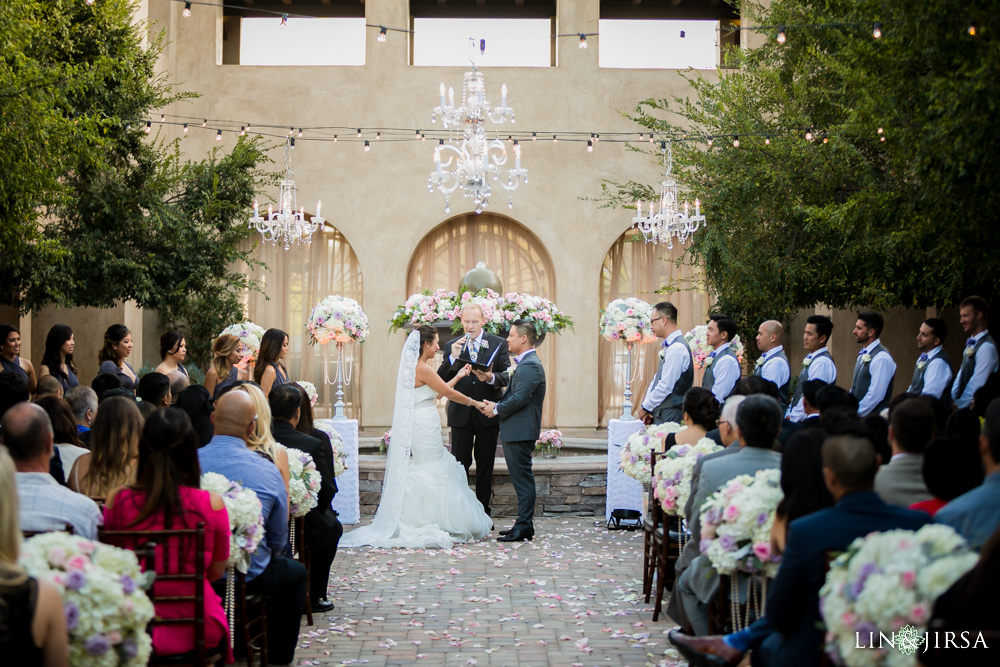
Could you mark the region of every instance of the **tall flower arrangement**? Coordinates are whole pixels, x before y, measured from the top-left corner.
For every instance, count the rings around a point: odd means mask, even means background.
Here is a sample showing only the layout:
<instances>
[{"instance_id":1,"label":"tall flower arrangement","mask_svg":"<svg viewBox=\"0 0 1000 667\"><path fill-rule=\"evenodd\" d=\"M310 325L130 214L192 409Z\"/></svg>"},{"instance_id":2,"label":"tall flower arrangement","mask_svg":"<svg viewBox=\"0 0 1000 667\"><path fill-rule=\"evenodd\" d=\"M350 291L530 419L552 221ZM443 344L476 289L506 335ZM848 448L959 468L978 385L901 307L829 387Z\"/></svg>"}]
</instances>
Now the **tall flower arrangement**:
<instances>
[{"instance_id":1,"label":"tall flower arrangement","mask_svg":"<svg viewBox=\"0 0 1000 667\"><path fill-rule=\"evenodd\" d=\"M248 570L252 557L265 534L262 505L257 495L252 489L246 488L237 482L228 480L222 474L207 472L201 476L201 488L219 494L224 502L229 517L231 539L229 564L245 574Z\"/></svg>"},{"instance_id":2,"label":"tall flower arrangement","mask_svg":"<svg viewBox=\"0 0 1000 667\"><path fill-rule=\"evenodd\" d=\"M264 328L250 321L243 321L245 322L231 325L223 330L220 335L230 334L235 336L240 339L244 346L244 351L240 354L245 360L256 361L259 351L262 338L265 332Z\"/></svg>"},{"instance_id":3,"label":"tall flower arrangement","mask_svg":"<svg viewBox=\"0 0 1000 667\"><path fill-rule=\"evenodd\" d=\"M328 420L315 421L315 427L321 430L329 436L332 446L333 454L334 474L336 478L348 469L347 460L347 452L342 438L339 433Z\"/></svg>"},{"instance_id":4,"label":"tall flower arrangement","mask_svg":"<svg viewBox=\"0 0 1000 667\"><path fill-rule=\"evenodd\" d=\"M299 381L294 382L305 391L311 406L315 406L319 397L317 389L313 383L306 381L299 380Z\"/></svg>"},{"instance_id":5,"label":"tall flower arrangement","mask_svg":"<svg viewBox=\"0 0 1000 667\"><path fill-rule=\"evenodd\" d=\"M322 479L313 459L308 453L292 448L286 448L288 458L290 475L289 486L289 503L290 513L293 518L304 516L312 509L318 506L318 497Z\"/></svg>"},{"instance_id":6,"label":"tall flower arrangement","mask_svg":"<svg viewBox=\"0 0 1000 667\"><path fill-rule=\"evenodd\" d=\"M711 354L714 348L707 341L707 333L708 329L707 325L697 325L691 330L687 332L684 336L691 350L694 361L697 367L704 367L706 358ZM738 335L732 339L731 346L739 361L743 361L745 351L742 341Z\"/></svg>"},{"instance_id":7,"label":"tall flower arrangement","mask_svg":"<svg viewBox=\"0 0 1000 667\"><path fill-rule=\"evenodd\" d=\"M363 343L369 334L369 321L359 303L353 299L332 295L325 298L313 308L305 326L311 335L310 344L317 343L322 345L332 341L340 343L348 343L352 342Z\"/></svg>"},{"instance_id":8,"label":"tall flower arrangement","mask_svg":"<svg viewBox=\"0 0 1000 667\"><path fill-rule=\"evenodd\" d=\"M685 516L684 509L690 495L693 469L699 458L723 448L708 438L702 438L694 445L674 445L657 462L653 471L652 488L654 497L659 500L665 513L672 515Z\"/></svg>"},{"instance_id":9,"label":"tall flower arrangement","mask_svg":"<svg viewBox=\"0 0 1000 667\"><path fill-rule=\"evenodd\" d=\"M457 293L440 289L433 291L426 289L421 293L412 295L400 306L396 310L389 322L390 326L390 332L395 332L401 328L422 325L432 325L440 321L452 321L456 318L454 312Z\"/></svg>"},{"instance_id":10,"label":"tall flower arrangement","mask_svg":"<svg viewBox=\"0 0 1000 667\"><path fill-rule=\"evenodd\" d=\"M523 293L509 292L502 297L501 316L507 325L516 320L522 320L530 322L534 325L538 334L558 333L564 329L573 327L573 321L556 307L554 303L548 299Z\"/></svg>"},{"instance_id":11,"label":"tall flower arrangement","mask_svg":"<svg viewBox=\"0 0 1000 667\"><path fill-rule=\"evenodd\" d=\"M645 343L654 342L657 338L652 329L652 306L644 301L632 297L624 299L616 299L610 302L602 313L600 321L600 334L607 340L611 341L638 342Z\"/></svg>"},{"instance_id":12,"label":"tall flower arrangement","mask_svg":"<svg viewBox=\"0 0 1000 667\"><path fill-rule=\"evenodd\" d=\"M630 436L623 448L620 457L621 470L627 475L644 484L651 482L651 453L661 445L662 439L648 434L644 431L640 431Z\"/></svg>"},{"instance_id":13,"label":"tall flower arrangement","mask_svg":"<svg viewBox=\"0 0 1000 667\"><path fill-rule=\"evenodd\" d=\"M154 615L153 606L145 592L152 585L153 574L142 573L137 558L132 551L102 544L60 532L36 535L25 542L21 548L20 563L30 575L51 582L60 589L69 637L70 664L76 667L137 667L147 664L153 643L145 628Z\"/></svg>"},{"instance_id":14,"label":"tall flower arrangement","mask_svg":"<svg viewBox=\"0 0 1000 667\"><path fill-rule=\"evenodd\" d=\"M851 667L874 666L901 667L915 664L912 652L906 654L889 646L879 648L879 633L901 633L909 625L914 638L927 626L935 600L977 563L978 555L969 549L961 536L947 525L931 524L917 531L897 530L871 534L857 540L832 563L824 585L820 592L820 610L827 628L827 651L835 663Z\"/></svg>"}]
</instances>

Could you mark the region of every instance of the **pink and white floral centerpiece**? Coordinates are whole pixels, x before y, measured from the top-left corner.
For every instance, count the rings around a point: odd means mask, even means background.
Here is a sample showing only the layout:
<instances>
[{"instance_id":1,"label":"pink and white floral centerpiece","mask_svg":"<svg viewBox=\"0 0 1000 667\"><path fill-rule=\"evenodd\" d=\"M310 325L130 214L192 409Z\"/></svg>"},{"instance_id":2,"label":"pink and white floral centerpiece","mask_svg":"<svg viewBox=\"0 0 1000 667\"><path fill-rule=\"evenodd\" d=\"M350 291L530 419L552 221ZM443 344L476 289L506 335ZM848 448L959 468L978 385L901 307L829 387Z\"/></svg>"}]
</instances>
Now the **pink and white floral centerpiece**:
<instances>
[{"instance_id":1,"label":"pink and white floral centerpiece","mask_svg":"<svg viewBox=\"0 0 1000 667\"><path fill-rule=\"evenodd\" d=\"M311 337L310 344L316 343L324 345L332 341L339 343L363 343L369 334L369 321L359 303L353 299L332 295L326 297L312 309L306 325Z\"/></svg>"}]
</instances>

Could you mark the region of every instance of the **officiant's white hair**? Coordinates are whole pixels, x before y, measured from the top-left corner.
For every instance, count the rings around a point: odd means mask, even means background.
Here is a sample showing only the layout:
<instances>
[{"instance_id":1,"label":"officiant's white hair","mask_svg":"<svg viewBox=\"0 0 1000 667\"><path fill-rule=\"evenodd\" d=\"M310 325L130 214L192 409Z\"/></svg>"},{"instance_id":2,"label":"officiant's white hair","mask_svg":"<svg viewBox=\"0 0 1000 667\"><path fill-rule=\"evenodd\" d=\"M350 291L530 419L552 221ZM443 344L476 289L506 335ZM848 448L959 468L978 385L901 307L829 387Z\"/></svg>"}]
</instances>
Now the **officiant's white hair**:
<instances>
[{"instance_id":1,"label":"officiant's white hair","mask_svg":"<svg viewBox=\"0 0 1000 667\"><path fill-rule=\"evenodd\" d=\"M479 310L480 316L481 318L485 316L484 311L480 303L472 302L468 302L463 305L461 313L463 316L466 312L466 311L472 308Z\"/></svg>"}]
</instances>

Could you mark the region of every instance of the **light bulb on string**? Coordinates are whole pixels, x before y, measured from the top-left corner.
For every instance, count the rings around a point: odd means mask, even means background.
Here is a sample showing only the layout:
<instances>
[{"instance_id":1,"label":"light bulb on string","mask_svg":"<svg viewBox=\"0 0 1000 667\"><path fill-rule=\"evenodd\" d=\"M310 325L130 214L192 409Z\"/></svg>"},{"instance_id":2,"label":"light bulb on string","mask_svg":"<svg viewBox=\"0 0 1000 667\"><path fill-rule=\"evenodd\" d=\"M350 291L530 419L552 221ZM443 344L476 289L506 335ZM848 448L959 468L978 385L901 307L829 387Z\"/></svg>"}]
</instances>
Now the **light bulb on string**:
<instances>
[{"instance_id":1,"label":"light bulb on string","mask_svg":"<svg viewBox=\"0 0 1000 667\"><path fill-rule=\"evenodd\" d=\"M294 128L290 127L288 132L288 136L291 137L294 133Z\"/></svg>"},{"instance_id":2,"label":"light bulb on string","mask_svg":"<svg viewBox=\"0 0 1000 667\"><path fill-rule=\"evenodd\" d=\"M376 135L376 140L380 140L381 137L380 132L377 132Z\"/></svg>"},{"instance_id":3,"label":"light bulb on string","mask_svg":"<svg viewBox=\"0 0 1000 667\"><path fill-rule=\"evenodd\" d=\"M303 129L301 128L299 128L297 136L301 138L303 135Z\"/></svg>"},{"instance_id":4,"label":"light bulb on string","mask_svg":"<svg viewBox=\"0 0 1000 667\"><path fill-rule=\"evenodd\" d=\"M360 138L362 137L362 130L359 128L357 131L357 137Z\"/></svg>"},{"instance_id":5,"label":"light bulb on string","mask_svg":"<svg viewBox=\"0 0 1000 667\"><path fill-rule=\"evenodd\" d=\"M188 125L189 124L185 123L183 125L183 133L186 135L188 132Z\"/></svg>"},{"instance_id":6,"label":"light bulb on string","mask_svg":"<svg viewBox=\"0 0 1000 667\"><path fill-rule=\"evenodd\" d=\"M85 2L86 4L91 6L94 5L95 1L96 0L85 0Z\"/></svg>"},{"instance_id":7,"label":"light bulb on string","mask_svg":"<svg viewBox=\"0 0 1000 667\"><path fill-rule=\"evenodd\" d=\"M240 136L245 136L246 134L246 130L245 126L241 126Z\"/></svg>"},{"instance_id":8,"label":"light bulb on string","mask_svg":"<svg viewBox=\"0 0 1000 667\"><path fill-rule=\"evenodd\" d=\"M779 27L779 31L776 39L779 44L784 44L786 41L785 27Z\"/></svg>"},{"instance_id":9,"label":"light bulb on string","mask_svg":"<svg viewBox=\"0 0 1000 667\"><path fill-rule=\"evenodd\" d=\"M184 10L183 8L182 12L182 16L186 18L190 17L192 13L191 8L191 2L185 2Z\"/></svg>"},{"instance_id":10,"label":"light bulb on string","mask_svg":"<svg viewBox=\"0 0 1000 667\"><path fill-rule=\"evenodd\" d=\"M593 140L588 139L587 144L587 149L588 153L592 153L593 151Z\"/></svg>"},{"instance_id":11,"label":"light bulb on string","mask_svg":"<svg viewBox=\"0 0 1000 667\"><path fill-rule=\"evenodd\" d=\"M769 138L765 138L765 142L764 140L765 145L770 145L770 140Z\"/></svg>"},{"instance_id":12,"label":"light bulb on string","mask_svg":"<svg viewBox=\"0 0 1000 667\"><path fill-rule=\"evenodd\" d=\"M151 132L151 121L147 121L146 126L144 131L147 135Z\"/></svg>"},{"instance_id":13,"label":"light bulb on string","mask_svg":"<svg viewBox=\"0 0 1000 667\"><path fill-rule=\"evenodd\" d=\"M364 143L364 150L366 153L370 152L370 147L369 140L365 140Z\"/></svg>"},{"instance_id":14,"label":"light bulb on string","mask_svg":"<svg viewBox=\"0 0 1000 667\"><path fill-rule=\"evenodd\" d=\"M586 50L588 45L587 44L587 40L586 35L581 33L579 36L580 37L579 48L582 50Z\"/></svg>"},{"instance_id":15,"label":"light bulb on string","mask_svg":"<svg viewBox=\"0 0 1000 667\"><path fill-rule=\"evenodd\" d=\"M734 148L738 148L740 146L740 142L738 138L738 137L733 139L733 146Z\"/></svg>"},{"instance_id":16,"label":"light bulb on string","mask_svg":"<svg viewBox=\"0 0 1000 667\"><path fill-rule=\"evenodd\" d=\"M205 119L201 125L202 127L206 127L207 125L207 119Z\"/></svg>"},{"instance_id":17,"label":"light bulb on string","mask_svg":"<svg viewBox=\"0 0 1000 667\"><path fill-rule=\"evenodd\" d=\"M553 135L553 143L557 143L557 136L555 135Z\"/></svg>"},{"instance_id":18,"label":"light bulb on string","mask_svg":"<svg viewBox=\"0 0 1000 667\"><path fill-rule=\"evenodd\" d=\"M882 127L879 127L877 131L877 134L882 135L884 131Z\"/></svg>"},{"instance_id":19,"label":"light bulb on string","mask_svg":"<svg viewBox=\"0 0 1000 667\"><path fill-rule=\"evenodd\" d=\"M711 138L709 138L707 142L708 147L712 147L713 145L713 139Z\"/></svg>"},{"instance_id":20,"label":"light bulb on string","mask_svg":"<svg viewBox=\"0 0 1000 667\"><path fill-rule=\"evenodd\" d=\"M217 132L216 141L221 141L222 139L222 131L220 128Z\"/></svg>"},{"instance_id":21,"label":"light bulb on string","mask_svg":"<svg viewBox=\"0 0 1000 667\"><path fill-rule=\"evenodd\" d=\"M807 131L805 137L806 141L812 141L814 137L811 131Z\"/></svg>"},{"instance_id":22,"label":"light bulb on string","mask_svg":"<svg viewBox=\"0 0 1000 667\"><path fill-rule=\"evenodd\" d=\"M161 114L161 118L160 121L161 123L165 122L165 114Z\"/></svg>"},{"instance_id":23,"label":"light bulb on string","mask_svg":"<svg viewBox=\"0 0 1000 667\"><path fill-rule=\"evenodd\" d=\"M873 34L873 38L878 39L882 36L882 32L880 27L880 23L876 22L874 25Z\"/></svg>"},{"instance_id":24,"label":"light bulb on string","mask_svg":"<svg viewBox=\"0 0 1000 667\"><path fill-rule=\"evenodd\" d=\"M971 20L967 31L970 36L974 36L978 33L977 32L976 22Z\"/></svg>"},{"instance_id":25,"label":"light bulb on string","mask_svg":"<svg viewBox=\"0 0 1000 667\"><path fill-rule=\"evenodd\" d=\"M380 31L377 40L380 43L385 43L387 39L387 28L383 26L380 26Z\"/></svg>"},{"instance_id":26,"label":"light bulb on string","mask_svg":"<svg viewBox=\"0 0 1000 667\"><path fill-rule=\"evenodd\" d=\"M532 141L536 141L537 140L537 136L536 132L532 132Z\"/></svg>"}]
</instances>

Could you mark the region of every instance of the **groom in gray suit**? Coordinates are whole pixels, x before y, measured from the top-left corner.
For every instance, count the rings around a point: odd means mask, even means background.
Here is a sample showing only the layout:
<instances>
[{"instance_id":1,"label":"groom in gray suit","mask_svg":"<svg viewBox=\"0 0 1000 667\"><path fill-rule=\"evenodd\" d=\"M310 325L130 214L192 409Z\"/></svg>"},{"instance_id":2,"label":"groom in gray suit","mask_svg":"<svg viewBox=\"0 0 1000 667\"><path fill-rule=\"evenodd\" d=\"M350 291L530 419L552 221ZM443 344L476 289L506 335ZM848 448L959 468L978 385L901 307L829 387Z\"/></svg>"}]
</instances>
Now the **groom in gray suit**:
<instances>
[{"instance_id":1,"label":"groom in gray suit","mask_svg":"<svg viewBox=\"0 0 1000 667\"><path fill-rule=\"evenodd\" d=\"M511 530L500 531L498 541L509 542L532 540L534 534L533 521L536 494L534 477L532 471L532 453L540 433L541 415L546 386L544 369L535 351L538 338L533 322L514 320L507 338L508 350L515 356L513 370L506 392L497 404L484 399L481 411L488 416L499 415L500 432L509 474L518 499L518 519Z\"/></svg>"}]
</instances>

